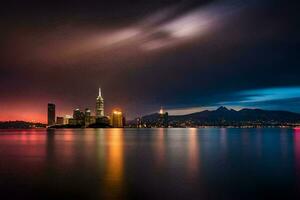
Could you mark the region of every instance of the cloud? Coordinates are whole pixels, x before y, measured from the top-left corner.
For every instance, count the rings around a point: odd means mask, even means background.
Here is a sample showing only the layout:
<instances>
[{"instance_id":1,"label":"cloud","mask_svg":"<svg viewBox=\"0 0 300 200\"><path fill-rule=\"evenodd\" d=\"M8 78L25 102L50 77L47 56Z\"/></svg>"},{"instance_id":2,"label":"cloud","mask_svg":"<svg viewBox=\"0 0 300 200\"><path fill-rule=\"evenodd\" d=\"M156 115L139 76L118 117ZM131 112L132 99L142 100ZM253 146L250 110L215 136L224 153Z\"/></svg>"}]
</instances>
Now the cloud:
<instances>
[{"instance_id":1,"label":"cloud","mask_svg":"<svg viewBox=\"0 0 300 200\"><path fill-rule=\"evenodd\" d=\"M287 110L295 112L300 112L300 86L296 86L292 87L283 87L263 88L261 89L249 90L238 92L231 96L239 100L232 101L220 102L220 104L225 105L232 106L251 107L269 109L283 110Z\"/></svg>"},{"instance_id":2,"label":"cloud","mask_svg":"<svg viewBox=\"0 0 300 200\"><path fill-rule=\"evenodd\" d=\"M268 88L252 90L243 91L238 93L239 95L244 96L244 100L240 101L242 103L255 103L269 101L273 101L289 99L300 98L300 87L279 87L275 88Z\"/></svg>"},{"instance_id":3,"label":"cloud","mask_svg":"<svg viewBox=\"0 0 300 200\"><path fill-rule=\"evenodd\" d=\"M205 110L213 110L221 106L225 106L230 109L239 110L243 108L256 108L276 110L288 110L294 112L300 112L300 87L296 86L294 87L282 87L266 88L251 90L247 90L233 93L229 95L225 98L234 99L236 100L221 101L204 106L194 107L187 107L171 108L165 110L172 115L180 115L198 112Z\"/></svg>"},{"instance_id":4,"label":"cloud","mask_svg":"<svg viewBox=\"0 0 300 200\"><path fill-rule=\"evenodd\" d=\"M29 28L20 31L17 36L12 35L10 46L18 46L18 62L23 63L28 60L39 63L44 62L48 64L55 64L59 62L72 63L89 58L93 55L94 60L112 59L108 56L96 56L108 52L115 52L116 47L127 53L125 57L129 55L143 54L184 44L199 37L210 33L213 29L223 25L228 18L234 14L238 13L242 7L231 1L224 2L211 3L205 6L188 9L183 9L184 5L181 4L160 10L139 20L135 21L123 26L118 26L115 28L109 28L105 26L74 24L67 25L63 24L49 30L47 29L36 32L35 27ZM13 52L11 52L15 58L15 49L11 48Z\"/></svg>"}]
</instances>

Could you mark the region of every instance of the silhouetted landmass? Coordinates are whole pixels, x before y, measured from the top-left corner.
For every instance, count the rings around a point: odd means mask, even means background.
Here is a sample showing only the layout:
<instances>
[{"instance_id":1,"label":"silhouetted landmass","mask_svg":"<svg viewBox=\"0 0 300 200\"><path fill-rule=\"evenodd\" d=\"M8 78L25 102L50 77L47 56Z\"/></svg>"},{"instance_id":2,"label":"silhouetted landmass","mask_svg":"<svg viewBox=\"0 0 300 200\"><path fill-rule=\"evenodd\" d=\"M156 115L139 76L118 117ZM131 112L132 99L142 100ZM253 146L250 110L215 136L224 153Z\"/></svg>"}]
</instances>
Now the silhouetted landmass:
<instances>
[{"instance_id":1,"label":"silhouetted landmass","mask_svg":"<svg viewBox=\"0 0 300 200\"><path fill-rule=\"evenodd\" d=\"M94 123L96 124L92 124L87 127L89 128L111 128L111 126L109 124L105 123Z\"/></svg>"},{"instance_id":2,"label":"silhouetted landmass","mask_svg":"<svg viewBox=\"0 0 300 200\"><path fill-rule=\"evenodd\" d=\"M258 109L243 109L238 111L224 107L221 107L216 110L210 111L206 110L201 112L194 113L185 115L169 116L168 119L169 126L174 127L182 127L205 126L254 126L275 125L288 125L300 123L300 114L286 111L273 111ZM158 113L154 113L141 118L143 124L147 124L147 127L151 127L158 123L160 116Z\"/></svg>"},{"instance_id":3,"label":"silhouetted landmass","mask_svg":"<svg viewBox=\"0 0 300 200\"><path fill-rule=\"evenodd\" d=\"M36 123L21 121L3 121L5 122L0 122L0 129L20 129L37 128L44 128L47 126L44 124L40 123Z\"/></svg>"},{"instance_id":4,"label":"silhouetted landmass","mask_svg":"<svg viewBox=\"0 0 300 200\"><path fill-rule=\"evenodd\" d=\"M62 125L58 124L60 125L54 125L48 128L58 128L56 129L63 128L83 128L83 126L81 125L74 125L68 124Z\"/></svg>"},{"instance_id":5,"label":"silhouetted landmass","mask_svg":"<svg viewBox=\"0 0 300 200\"><path fill-rule=\"evenodd\" d=\"M71 129L78 128L110 128L111 126L109 124L105 123L94 123L96 124L92 124L87 127L84 126L79 124L77 125L66 124L64 125L60 124L62 125L54 125L48 128L60 129L67 128L73 128Z\"/></svg>"}]
</instances>

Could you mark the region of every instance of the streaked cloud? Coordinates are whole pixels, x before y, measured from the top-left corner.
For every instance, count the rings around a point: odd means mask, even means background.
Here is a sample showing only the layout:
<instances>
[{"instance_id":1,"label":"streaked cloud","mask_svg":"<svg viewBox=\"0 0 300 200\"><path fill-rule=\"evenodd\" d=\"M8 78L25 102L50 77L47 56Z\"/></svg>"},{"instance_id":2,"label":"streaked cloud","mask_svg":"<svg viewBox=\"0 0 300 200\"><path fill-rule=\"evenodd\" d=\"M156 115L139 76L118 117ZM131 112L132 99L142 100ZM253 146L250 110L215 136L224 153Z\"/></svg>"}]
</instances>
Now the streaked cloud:
<instances>
[{"instance_id":1,"label":"streaked cloud","mask_svg":"<svg viewBox=\"0 0 300 200\"><path fill-rule=\"evenodd\" d=\"M171 48L177 45L181 45L198 38L213 31L214 29L224 25L228 18L239 12L244 7L234 1L221 1L211 3L205 6L198 7L181 11L185 4L180 4L159 10L139 20L131 22L130 24L122 26L115 26L115 28L109 28L103 25L84 26L75 24L69 25L61 25L50 31L41 32L37 35L32 34L32 31L22 33L22 38L13 39L13 45L18 47L18 51L20 51L20 56L19 63L25 59L37 62L47 62L48 64L60 62L74 62L85 59L91 55L100 55L104 52L115 51L115 48L122 48L122 52L126 52L126 56L148 53L154 51ZM107 58L106 60L112 59L109 57L98 57L96 56L92 59L99 60Z\"/></svg>"},{"instance_id":2,"label":"streaked cloud","mask_svg":"<svg viewBox=\"0 0 300 200\"><path fill-rule=\"evenodd\" d=\"M279 87L277 88L271 88L259 89L253 90L243 91L239 93L242 96L244 96L244 100L240 101L242 103L252 103L256 102L257 103L259 102L280 100L287 99L300 98L300 87Z\"/></svg>"},{"instance_id":3,"label":"streaked cloud","mask_svg":"<svg viewBox=\"0 0 300 200\"><path fill-rule=\"evenodd\" d=\"M231 98L236 98L237 100L230 101L220 102L220 105L235 106L254 108L272 109L281 110L287 110L295 112L300 112L300 86L295 86L293 87L280 87L266 88L251 90L247 90L238 92L233 94Z\"/></svg>"},{"instance_id":4,"label":"streaked cloud","mask_svg":"<svg viewBox=\"0 0 300 200\"><path fill-rule=\"evenodd\" d=\"M266 88L251 90L247 90L238 92L231 95L231 99L236 99L238 100L226 101L221 101L208 106L191 107L179 108L165 109L169 114L174 115L181 115L199 112L206 110L214 110L221 106L225 106L229 109L239 110L245 108L253 108L270 109L283 110L287 110L295 112L300 112L300 87L297 86L293 87L282 87Z\"/></svg>"}]
</instances>

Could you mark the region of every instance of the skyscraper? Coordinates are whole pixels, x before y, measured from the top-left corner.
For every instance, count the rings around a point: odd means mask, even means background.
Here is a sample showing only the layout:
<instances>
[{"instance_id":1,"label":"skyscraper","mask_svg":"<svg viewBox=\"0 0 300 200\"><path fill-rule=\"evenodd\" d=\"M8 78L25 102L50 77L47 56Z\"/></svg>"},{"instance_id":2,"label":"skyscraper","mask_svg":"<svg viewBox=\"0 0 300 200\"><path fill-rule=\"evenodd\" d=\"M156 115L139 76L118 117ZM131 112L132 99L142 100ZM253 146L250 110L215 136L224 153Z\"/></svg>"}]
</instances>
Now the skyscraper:
<instances>
[{"instance_id":1,"label":"skyscraper","mask_svg":"<svg viewBox=\"0 0 300 200\"><path fill-rule=\"evenodd\" d=\"M55 111L55 104L51 103L48 103L48 124L49 126L54 125L55 125L55 116L56 118Z\"/></svg>"},{"instance_id":2,"label":"skyscraper","mask_svg":"<svg viewBox=\"0 0 300 200\"><path fill-rule=\"evenodd\" d=\"M87 108L85 110L85 126L88 127L91 123L91 110Z\"/></svg>"},{"instance_id":3,"label":"skyscraper","mask_svg":"<svg viewBox=\"0 0 300 200\"><path fill-rule=\"evenodd\" d=\"M104 100L101 94L101 88L99 88L99 94L96 100L96 118L99 118L104 117Z\"/></svg>"},{"instance_id":4,"label":"skyscraper","mask_svg":"<svg viewBox=\"0 0 300 200\"><path fill-rule=\"evenodd\" d=\"M73 118L76 120L80 120L81 118L81 112L79 108L78 108L74 110L73 113Z\"/></svg>"},{"instance_id":5,"label":"skyscraper","mask_svg":"<svg viewBox=\"0 0 300 200\"><path fill-rule=\"evenodd\" d=\"M73 119L76 120L76 124L79 125L83 125L85 121L85 115L84 113L80 111L81 110L77 108L77 110L76 108L73 112Z\"/></svg>"}]
</instances>

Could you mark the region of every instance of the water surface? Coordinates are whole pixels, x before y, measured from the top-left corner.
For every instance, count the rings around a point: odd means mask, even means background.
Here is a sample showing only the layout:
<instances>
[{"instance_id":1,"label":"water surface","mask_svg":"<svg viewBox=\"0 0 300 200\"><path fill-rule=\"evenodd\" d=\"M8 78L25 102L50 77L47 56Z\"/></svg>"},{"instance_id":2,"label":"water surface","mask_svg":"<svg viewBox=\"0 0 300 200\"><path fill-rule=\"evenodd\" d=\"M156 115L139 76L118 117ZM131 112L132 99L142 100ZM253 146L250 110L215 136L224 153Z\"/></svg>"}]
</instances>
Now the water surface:
<instances>
[{"instance_id":1,"label":"water surface","mask_svg":"<svg viewBox=\"0 0 300 200\"><path fill-rule=\"evenodd\" d=\"M7 196L7 199L43 199L47 198L82 199L226 199L230 200L239 199L269 199L281 197L283 199L297 199L300 182L300 130L275 128L269 129L229 129L221 128L193 129L101 129L15 130L0 130L0 186L1 194Z\"/></svg>"}]
</instances>

